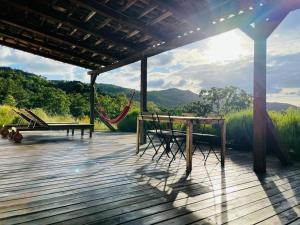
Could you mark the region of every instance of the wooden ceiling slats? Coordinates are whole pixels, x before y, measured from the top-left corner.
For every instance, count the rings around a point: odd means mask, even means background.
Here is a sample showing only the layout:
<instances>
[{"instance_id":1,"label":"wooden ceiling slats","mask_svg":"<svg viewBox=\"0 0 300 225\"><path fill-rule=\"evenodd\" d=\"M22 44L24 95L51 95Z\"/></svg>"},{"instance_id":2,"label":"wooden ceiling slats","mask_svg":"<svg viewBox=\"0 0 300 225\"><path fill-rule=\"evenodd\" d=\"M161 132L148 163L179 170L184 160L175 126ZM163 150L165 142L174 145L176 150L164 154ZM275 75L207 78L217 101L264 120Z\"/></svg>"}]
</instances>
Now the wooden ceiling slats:
<instances>
[{"instance_id":1,"label":"wooden ceiling slats","mask_svg":"<svg viewBox=\"0 0 300 225\"><path fill-rule=\"evenodd\" d=\"M35 33L42 36L46 38L49 38L59 43L63 43L68 45L75 46L81 49L85 49L90 52L95 53L100 53L104 56L115 59L118 59L115 57L110 53L105 50L98 51L94 48L83 42L78 41L69 37L64 36L60 35L57 33L50 32L46 29L42 28L38 28L29 24L25 23L21 21L18 21L14 18L5 17L5 19L0 19L0 22L15 27L26 30L30 32Z\"/></svg>"},{"instance_id":2,"label":"wooden ceiling slats","mask_svg":"<svg viewBox=\"0 0 300 225\"><path fill-rule=\"evenodd\" d=\"M134 49L137 47L131 43L125 41L115 37L115 36L107 34L108 33L97 30L99 31L96 31L85 23L82 23L71 18L60 12L52 10L53 9L43 7L41 4L33 4L32 5L30 1L24 1L4 0L6 3L13 6L26 11L40 16L50 20L52 21L61 22L70 27L75 28L82 31L83 32L91 34L98 38L106 39L112 42L114 42L118 45L124 46L130 49Z\"/></svg>"},{"instance_id":3,"label":"wooden ceiling slats","mask_svg":"<svg viewBox=\"0 0 300 225\"><path fill-rule=\"evenodd\" d=\"M48 58L65 63L77 66L80 66L92 70L100 67L97 66L93 66L85 63L78 62L80 61L75 61L71 60L66 57L63 57L51 54L39 49L33 49L28 46L23 45L19 45L15 42L12 42L12 39L9 40L5 39L4 40L0 40L0 45L8 46L9 47L20 50L26 52L32 53L33 54L42 56Z\"/></svg>"},{"instance_id":4,"label":"wooden ceiling slats","mask_svg":"<svg viewBox=\"0 0 300 225\"><path fill-rule=\"evenodd\" d=\"M123 24L134 29L140 30L141 31L151 36L156 39L161 41L166 40L166 37L159 33L154 29L150 27L149 27L135 19L127 16L121 12L119 12L99 2L92 0L87 1L81 0L69 0L72 2L86 8L90 10L94 10L99 14L106 17L116 21L121 24Z\"/></svg>"},{"instance_id":5,"label":"wooden ceiling slats","mask_svg":"<svg viewBox=\"0 0 300 225\"><path fill-rule=\"evenodd\" d=\"M39 46L43 48L43 49L47 49L49 51L54 51L59 54L68 57L74 57L79 59L80 60L84 60L87 62L89 62L100 65L109 65L109 63L107 62L102 61L90 60L89 58L79 54L73 51L71 51L66 48L62 49L56 46L47 44L46 42L42 42L37 40L37 39L27 37L23 35L17 35L5 29L6 30L0 30L0 35L21 41L25 42L26 43L30 43L36 46Z\"/></svg>"}]
</instances>

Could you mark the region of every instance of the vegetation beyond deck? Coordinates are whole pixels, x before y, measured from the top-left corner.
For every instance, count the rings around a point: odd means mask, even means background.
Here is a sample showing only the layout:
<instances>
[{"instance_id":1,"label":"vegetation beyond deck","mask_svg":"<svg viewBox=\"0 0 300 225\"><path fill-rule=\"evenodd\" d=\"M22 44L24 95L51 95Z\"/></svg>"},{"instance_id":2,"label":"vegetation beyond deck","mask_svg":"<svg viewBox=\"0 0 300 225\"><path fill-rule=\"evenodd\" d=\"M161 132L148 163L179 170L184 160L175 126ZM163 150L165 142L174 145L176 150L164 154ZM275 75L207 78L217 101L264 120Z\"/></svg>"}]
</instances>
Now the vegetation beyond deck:
<instances>
[{"instance_id":1,"label":"vegetation beyond deck","mask_svg":"<svg viewBox=\"0 0 300 225\"><path fill-rule=\"evenodd\" d=\"M126 134L96 133L93 138L89 139L87 134L82 140L78 134L73 137L66 137L64 133L43 133L41 137L34 133L26 135L22 144L15 144L4 139L0 139L0 224L68 224L72 225L81 224L169 224L219 224L223 223L238 224L283 224L287 223L300 224L300 209L299 205L300 197L300 165L296 164L288 168L279 168L279 164L276 159L269 158L268 172L264 177L259 177L253 172L251 154L243 152L228 151L225 171L221 170L220 164L216 164L215 158L211 155L205 167L200 153L194 157L192 174L187 178L185 174L185 163L183 159L177 160L168 168L168 160L162 160L157 164L151 160L151 154L145 155L141 158L135 155L135 134Z\"/></svg>"}]
</instances>

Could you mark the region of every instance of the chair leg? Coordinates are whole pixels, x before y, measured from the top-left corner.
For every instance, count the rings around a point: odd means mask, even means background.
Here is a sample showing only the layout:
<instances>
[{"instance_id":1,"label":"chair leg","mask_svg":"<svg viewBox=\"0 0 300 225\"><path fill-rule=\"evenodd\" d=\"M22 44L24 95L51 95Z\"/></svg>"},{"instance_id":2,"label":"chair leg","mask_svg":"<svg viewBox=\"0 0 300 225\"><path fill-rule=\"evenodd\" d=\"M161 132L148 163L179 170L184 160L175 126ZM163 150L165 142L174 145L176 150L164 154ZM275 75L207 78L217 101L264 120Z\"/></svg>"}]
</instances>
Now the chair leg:
<instances>
[{"instance_id":1,"label":"chair leg","mask_svg":"<svg viewBox=\"0 0 300 225\"><path fill-rule=\"evenodd\" d=\"M173 156L174 157L173 153L171 151L170 147L166 147L171 144L167 142L165 142L166 146L165 148L163 143L162 145L164 149L164 150L159 157L157 161L157 162L161 159L164 154L167 154L168 158L170 158L170 155L169 157L168 152L171 152Z\"/></svg>"},{"instance_id":2,"label":"chair leg","mask_svg":"<svg viewBox=\"0 0 300 225\"><path fill-rule=\"evenodd\" d=\"M211 144L209 146L209 151L205 159L205 165L206 163L206 162L210 153L213 152L218 161L220 162L220 160L215 151Z\"/></svg>"},{"instance_id":3,"label":"chair leg","mask_svg":"<svg viewBox=\"0 0 300 225\"><path fill-rule=\"evenodd\" d=\"M153 142L154 138L154 135L151 139L151 137L147 132L147 136L149 140L149 143L148 144L141 155L139 156L142 157L146 151L150 146L151 144L152 146L153 147L155 152L156 152L156 148Z\"/></svg>"},{"instance_id":4,"label":"chair leg","mask_svg":"<svg viewBox=\"0 0 300 225\"><path fill-rule=\"evenodd\" d=\"M91 128L89 132L89 137L92 138L92 137L93 132Z\"/></svg>"}]
</instances>

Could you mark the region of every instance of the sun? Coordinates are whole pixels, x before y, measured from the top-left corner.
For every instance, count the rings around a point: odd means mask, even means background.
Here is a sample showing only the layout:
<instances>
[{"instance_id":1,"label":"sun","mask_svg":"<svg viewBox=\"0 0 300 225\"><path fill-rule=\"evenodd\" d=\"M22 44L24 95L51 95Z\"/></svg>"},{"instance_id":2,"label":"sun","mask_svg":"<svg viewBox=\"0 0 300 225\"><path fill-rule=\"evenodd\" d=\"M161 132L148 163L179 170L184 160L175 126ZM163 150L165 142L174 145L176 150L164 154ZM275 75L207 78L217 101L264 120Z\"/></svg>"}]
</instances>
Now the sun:
<instances>
[{"instance_id":1,"label":"sun","mask_svg":"<svg viewBox=\"0 0 300 225\"><path fill-rule=\"evenodd\" d=\"M241 34L234 31L230 32L228 32L217 36L210 39L208 42L206 50L205 49L204 54L207 60L211 63L225 64L231 61L233 61L237 60L246 55L249 51L245 42L244 38Z\"/></svg>"}]
</instances>

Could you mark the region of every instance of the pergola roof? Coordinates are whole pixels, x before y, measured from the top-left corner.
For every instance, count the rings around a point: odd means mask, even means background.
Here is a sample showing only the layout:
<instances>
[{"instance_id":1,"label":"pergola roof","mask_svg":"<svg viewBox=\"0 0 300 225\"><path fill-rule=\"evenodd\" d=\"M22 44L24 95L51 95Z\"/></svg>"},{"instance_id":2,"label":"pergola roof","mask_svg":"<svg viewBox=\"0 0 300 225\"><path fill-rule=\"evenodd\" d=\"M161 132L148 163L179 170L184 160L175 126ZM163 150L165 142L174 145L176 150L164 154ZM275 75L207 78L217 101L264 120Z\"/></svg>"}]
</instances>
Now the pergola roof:
<instances>
[{"instance_id":1,"label":"pergola roof","mask_svg":"<svg viewBox=\"0 0 300 225\"><path fill-rule=\"evenodd\" d=\"M20 0L0 0L0 44L17 49L86 68L94 70L94 73L101 73L139 60L145 56L152 56L168 50L182 46L232 29L239 28L252 23L258 18L266 18L277 15L271 12L282 8L282 3L295 8L299 7L299 0L183 0L51 0L30 0L26 1Z\"/></svg>"}]
</instances>

